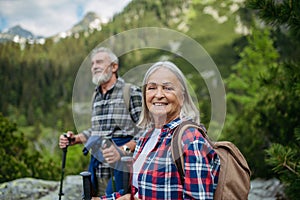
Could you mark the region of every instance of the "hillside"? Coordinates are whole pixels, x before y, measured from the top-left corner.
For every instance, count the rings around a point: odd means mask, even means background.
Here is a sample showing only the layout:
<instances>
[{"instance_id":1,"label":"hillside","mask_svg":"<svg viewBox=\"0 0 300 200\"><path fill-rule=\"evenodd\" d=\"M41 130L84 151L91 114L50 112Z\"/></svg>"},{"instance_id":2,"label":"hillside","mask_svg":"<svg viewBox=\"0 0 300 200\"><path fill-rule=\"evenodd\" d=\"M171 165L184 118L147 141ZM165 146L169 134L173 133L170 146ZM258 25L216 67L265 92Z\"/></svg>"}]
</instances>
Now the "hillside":
<instances>
[{"instance_id":1,"label":"hillside","mask_svg":"<svg viewBox=\"0 0 300 200\"><path fill-rule=\"evenodd\" d=\"M240 15L243 10L238 9L244 4L234 2L244 2L229 0L219 3L216 1L199 1L195 0L191 1L176 1L164 0L162 1L133 1L125 8L123 12L115 16L112 22L108 25L109 33L114 34L119 33L125 30L133 29L139 27L164 27L173 29L185 34L195 40L206 49L223 72L225 76L228 69L221 69L227 67L234 62L235 58L234 45L237 40L249 32L246 27L242 23Z\"/></svg>"},{"instance_id":2,"label":"hillside","mask_svg":"<svg viewBox=\"0 0 300 200\"><path fill-rule=\"evenodd\" d=\"M231 1L224 1L220 4L213 1L204 1L208 3L200 3L203 1L142 1L134 0L120 13L115 16L112 21L102 27L100 31L92 31L84 30L76 36L72 35L63 39L56 41L51 38L47 39L44 45L27 45L24 50L20 50L17 44L9 43L0 45L1 53L0 57L1 61L1 80L5 82L9 78L12 71L14 71L14 79L7 84L0 87L1 91L7 91L7 95L1 96L1 111L6 115L14 116L24 115L28 124L34 124L35 120L40 120L44 114L40 113L37 118L37 109L41 108L42 113L48 113L64 102L68 104L72 93L71 89L74 81L74 75L82 62L91 49L110 36L121 32L139 27L166 27L183 33L195 40L205 48L215 61L221 72L222 76L226 77L230 71L230 65L236 61L236 53L234 49L234 45L243 35L236 31L241 25L238 9L240 5ZM123 73L130 67L156 59L169 52L160 52L156 50L146 49L135 51L126 56L121 57L121 64ZM26 91L33 90L43 98L36 99L33 97L26 97ZM174 58L177 63L185 63L184 59L180 58ZM83 22L79 22L74 28L78 27ZM48 94L52 94L46 100L44 99ZM32 106L33 101L36 106L30 110ZM45 102L52 102L51 106ZM36 77L31 75L36 73ZM19 81L22 79L23 84ZM8 109L11 105L12 109ZM15 113L17 109L19 113ZM45 91L48 91L46 96ZM14 62L11 61L13 57Z\"/></svg>"}]
</instances>

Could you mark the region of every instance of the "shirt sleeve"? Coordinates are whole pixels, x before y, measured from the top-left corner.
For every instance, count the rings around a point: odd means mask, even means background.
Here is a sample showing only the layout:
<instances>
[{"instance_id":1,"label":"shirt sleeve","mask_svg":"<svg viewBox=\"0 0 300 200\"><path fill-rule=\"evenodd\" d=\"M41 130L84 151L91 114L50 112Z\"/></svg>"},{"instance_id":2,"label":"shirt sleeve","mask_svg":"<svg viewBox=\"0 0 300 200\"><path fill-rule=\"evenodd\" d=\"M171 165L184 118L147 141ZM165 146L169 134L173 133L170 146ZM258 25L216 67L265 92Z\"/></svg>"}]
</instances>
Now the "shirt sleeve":
<instances>
[{"instance_id":1,"label":"shirt sleeve","mask_svg":"<svg viewBox=\"0 0 300 200\"><path fill-rule=\"evenodd\" d=\"M83 131L82 132L82 133L85 137L87 140L91 135L92 129L91 128Z\"/></svg>"},{"instance_id":2,"label":"shirt sleeve","mask_svg":"<svg viewBox=\"0 0 300 200\"><path fill-rule=\"evenodd\" d=\"M217 185L220 167L220 160L217 154L206 140L199 131L199 130L194 128L190 128L185 131L183 138L183 145L185 177L184 186L184 199L194 199L213 200L214 193Z\"/></svg>"},{"instance_id":3,"label":"shirt sleeve","mask_svg":"<svg viewBox=\"0 0 300 200\"><path fill-rule=\"evenodd\" d=\"M115 200L120 197L122 196L124 191L122 190L118 192L115 192L109 195L103 196L100 197L101 200Z\"/></svg>"},{"instance_id":4,"label":"shirt sleeve","mask_svg":"<svg viewBox=\"0 0 300 200\"><path fill-rule=\"evenodd\" d=\"M130 100L130 104L129 109L130 107L130 113L132 120L136 123L138 122L142 107L142 94L140 88L139 88L136 86L132 86L131 89Z\"/></svg>"},{"instance_id":5,"label":"shirt sleeve","mask_svg":"<svg viewBox=\"0 0 300 200\"><path fill-rule=\"evenodd\" d=\"M136 86L133 85L131 88L130 105L130 114L132 119L135 124L139 121L140 113L141 115L142 105L142 93L140 88ZM136 143L137 141L144 131L137 127L135 127L135 134L134 138L133 138Z\"/></svg>"},{"instance_id":6,"label":"shirt sleeve","mask_svg":"<svg viewBox=\"0 0 300 200\"><path fill-rule=\"evenodd\" d=\"M101 200L113 200L117 199L122 196L126 194L125 193L123 189L122 188L119 192L115 192L109 195L103 196L100 197ZM136 193L137 191L137 187L136 189L133 185L132 187L132 191L135 191L132 193Z\"/></svg>"}]
</instances>

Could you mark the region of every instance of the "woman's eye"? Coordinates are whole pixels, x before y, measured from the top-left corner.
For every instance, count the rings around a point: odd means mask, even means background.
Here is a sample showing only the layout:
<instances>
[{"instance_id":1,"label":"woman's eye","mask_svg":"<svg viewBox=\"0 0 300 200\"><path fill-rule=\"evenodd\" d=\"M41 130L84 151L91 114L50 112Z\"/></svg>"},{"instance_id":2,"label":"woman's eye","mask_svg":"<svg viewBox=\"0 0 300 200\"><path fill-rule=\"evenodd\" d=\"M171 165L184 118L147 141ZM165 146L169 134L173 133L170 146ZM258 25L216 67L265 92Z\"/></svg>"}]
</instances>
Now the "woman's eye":
<instances>
[{"instance_id":1,"label":"woman's eye","mask_svg":"<svg viewBox=\"0 0 300 200\"><path fill-rule=\"evenodd\" d=\"M165 87L164 89L168 91L171 91L175 89L172 87Z\"/></svg>"},{"instance_id":2,"label":"woman's eye","mask_svg":"<svg viewBox=\"0 0 300 200\"><path fill-rule=\"evenodd\" d=\"M148 89L146 90L152 90L156 88L154 86L150 86L146 88Z\"/></svg>"}]
</instances>

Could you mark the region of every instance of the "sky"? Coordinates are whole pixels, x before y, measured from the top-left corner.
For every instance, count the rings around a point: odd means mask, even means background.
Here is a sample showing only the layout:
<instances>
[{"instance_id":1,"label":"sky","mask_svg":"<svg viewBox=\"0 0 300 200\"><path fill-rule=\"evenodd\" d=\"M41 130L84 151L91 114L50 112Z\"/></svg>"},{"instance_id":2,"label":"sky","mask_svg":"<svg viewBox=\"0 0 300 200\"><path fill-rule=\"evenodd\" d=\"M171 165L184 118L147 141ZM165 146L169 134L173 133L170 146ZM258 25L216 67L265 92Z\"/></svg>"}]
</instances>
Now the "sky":
<instances>
[{"instance_id":1,"label":"sky","mask_svg":"<svg viewBox=\"0 0 300 200\"><path fill-rule=\"evenodd\" d=\"M35 35L47 37L51 36L69 29L83 18L86 13L90 11L95 12L104 21L109 20L114 14L123 10L123 8L132 0L0 0L0 32L6 31L7 29L17 25L19 25L23 28L31 32Z\"/></svg>"}]
</instances>

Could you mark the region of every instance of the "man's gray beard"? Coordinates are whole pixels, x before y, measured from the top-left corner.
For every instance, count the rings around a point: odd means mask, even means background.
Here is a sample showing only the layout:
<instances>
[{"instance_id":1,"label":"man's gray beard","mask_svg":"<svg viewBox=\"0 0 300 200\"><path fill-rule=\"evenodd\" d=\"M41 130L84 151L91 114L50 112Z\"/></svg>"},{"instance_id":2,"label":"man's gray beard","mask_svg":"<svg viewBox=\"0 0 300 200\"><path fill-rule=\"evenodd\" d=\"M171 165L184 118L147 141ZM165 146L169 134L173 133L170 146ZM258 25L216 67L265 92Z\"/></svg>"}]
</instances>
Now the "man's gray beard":
<instances>
[{"instance_id":1,"label":"man's gray beard","mask_svg":"<svg viewBox=\"0 0 300 200\"><path fill-rule=\"evenodd\" d=\"M93 76L92 81L96 86L97 84L97 86L107 82L111 79L112 75L112 71L109 72L105 74L97 75Z\"/></svg>"}]
</instances>

